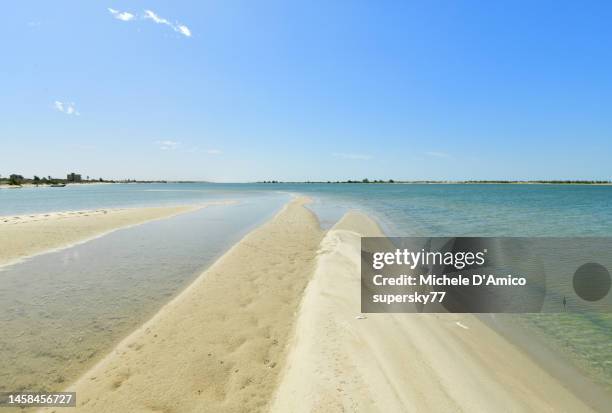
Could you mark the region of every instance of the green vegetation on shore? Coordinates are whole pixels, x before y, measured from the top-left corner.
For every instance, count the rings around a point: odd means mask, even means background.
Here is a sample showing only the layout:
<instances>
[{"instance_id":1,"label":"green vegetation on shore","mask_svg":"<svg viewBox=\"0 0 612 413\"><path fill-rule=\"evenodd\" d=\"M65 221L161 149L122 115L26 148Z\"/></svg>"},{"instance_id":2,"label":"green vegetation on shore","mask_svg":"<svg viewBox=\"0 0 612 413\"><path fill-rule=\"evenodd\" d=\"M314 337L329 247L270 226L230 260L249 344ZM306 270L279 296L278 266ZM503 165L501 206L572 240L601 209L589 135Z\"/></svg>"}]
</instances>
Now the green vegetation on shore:
<instances>
[{"instance_id":1,"label":"green vegetation on shore","mask_svg":"<svg viewBox=\"0 0 612 413\"><path fill-rule=\"evenodd\" d=\"M51 176L41 177L35 175L31 178L27 178L19 174L11 174L7 177L0 176L0 185L18 186L27 185L52 185L74 183L82 184L101 183L168 183L168 181L162 180L155 181L128 179L119 180L99 178L91 178L88 176L84 179L80 179L77 181L64 178L55 178Z\"/></svg>"},{"instance_id":2,"label":"green vegetation on shore","mask_svg":"<svg viewBox=\"0 0 612 413\"><path fill-rule=\"evenodd\" d=\"M400 180L388 179L388 180L364 178L360 180L312 181L289 181L269 180L259 181L255 183L272 184L543 184L588 185L612 185L612 180L460 180L456 181L446 180ZM46 185L69 184L78 183L82 184L95 183L211 183L207 181L179 180L180 181L158 180L114 179L92 178L88 176L84 179L75 180L60 178L55 178L51 176L41 177L35 175L31 178L27 178L19 174L12 174L7 177L0 175L0 185L18 186L27 185Z\"/></svg>"}]
</instances>

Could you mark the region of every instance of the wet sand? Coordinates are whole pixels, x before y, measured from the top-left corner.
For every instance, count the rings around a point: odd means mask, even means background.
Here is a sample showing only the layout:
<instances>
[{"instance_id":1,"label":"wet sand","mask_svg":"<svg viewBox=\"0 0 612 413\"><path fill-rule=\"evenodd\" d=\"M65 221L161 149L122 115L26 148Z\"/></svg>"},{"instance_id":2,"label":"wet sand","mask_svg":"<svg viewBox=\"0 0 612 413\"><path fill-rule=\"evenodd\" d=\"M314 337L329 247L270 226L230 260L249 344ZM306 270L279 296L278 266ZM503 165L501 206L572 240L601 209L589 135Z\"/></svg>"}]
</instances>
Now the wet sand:
<instances>
[{"instance_id":1,"label":"wet sand","mask_svg":"<svg viewBox=\"0 0 612 413\"><path fill-rule=\"evenodd\" d=\"M360 314L360 235L382 235L376 225L365 216L351 212L326 234L322 242L315 272L302 304L292 348L283 377L272 404L271 412L406 412L411 411L434 412L464 411L469 412L588 412L592 410L539 365L473 315L451 314Z\"/></svg>"},{"instance_id":2,"label":"wet sand","mask_svg":"<svg viewBox=\"0 0 612 413\"><path fill-rule=\"evenodd\" d=\"M547 370L476 317L468 314L360 314L360 236L382 234L377 225L363 214L349 213L324 235L315 216L303 206L307 201L301 197L287 205L275 218L246 236L170 303L163 307L154 317L126 338L106 357L67 389L77 392L78 408L59 411L102 412L331 412L354 411L366 412L449 411L486 412L588 412L593 411Z\"/></svg>"},{"instance_id":3,"label":"wet sand","mask_svg":"<svg viewBox=\"0 0 612 413\"><path fill-rule=\"evenodd\" d=\"M61 411L106 412L264 412L278 384L279 373L283 368L300 301L311 274L318 247L323 235L315 216L302 205L307 201L300 197L290 203L270 221L249 234L234 246L183 292L159 311L154 317L120 343L109 355L69 388L77 392L78 406L75 410L62 407Z\"/></svg>"},{"instance_id":4,"label":"wet sand","mask_svg":"<svg viewBox=\"0 0 612 413\"><path fill-rule=\"evenodd\" d=\"M29 257L67 247L99 237L118 229L140 224L154 220L168 218L179 214L197 210L213 203L199 205L110 209L58 212L0 217L0 266L12 264Z\"/></svg>"}]
</instances>

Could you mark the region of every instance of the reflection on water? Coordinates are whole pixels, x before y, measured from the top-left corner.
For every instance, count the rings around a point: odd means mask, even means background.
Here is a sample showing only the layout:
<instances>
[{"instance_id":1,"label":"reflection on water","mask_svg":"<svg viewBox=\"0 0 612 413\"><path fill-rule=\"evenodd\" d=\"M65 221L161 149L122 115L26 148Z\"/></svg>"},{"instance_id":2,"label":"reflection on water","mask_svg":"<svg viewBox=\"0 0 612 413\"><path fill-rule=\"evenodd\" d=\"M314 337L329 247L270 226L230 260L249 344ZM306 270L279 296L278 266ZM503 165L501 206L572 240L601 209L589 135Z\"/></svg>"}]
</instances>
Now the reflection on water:
<instances>
[{"instance_id":1,"label":"reflection on water","mask_svg":"<svg viewBox=\"0 0 612 413\"><path fill-rule=\"evenodd\" d=\"M544 185L344 185L306 186L306 192L312 192L317 202L312 208L317 212L340 214L336 211L359 208L376 217L386 234L394 236L461 236L612 237L612 186ZM542 314L504 315L505 319L526 330L528 335L536 335L554 351L565 356L588 376L600 383L612 394L612 313L583 312L568 314ZM546 290L552 304L562 308L563 297L567 297L569 307L574 307L577 302L571 286L549 273L553 283ZM580 245L573 245L577 251L585 251ZM602 253L610 258L610 249ZM612 300L612 291L606 301ZM563 259L557 264L564 265Z\"/></svg>"},{"instance_id":2,"label":"reflection on water","mask_svg":"<svg viewBox=\"0 0 612 413\"><path fill-rule=\"evenodd\" d=\"M612 237L612 186L564 185L398 185L316 184L199 184L88 185L61 188L6 190L0 192L0 215L49 211L149 205L183 204L230 198L245 201L277 191L300 193L311 196L315 201L310 207L318 214L324 226L329 228L347 209L360 209L376 218L389 236L497 236ZM577 364L604 382L612 384L612 317L607 315L571 314L511 316L539 334L560 351L570 355ZM63 291L62 283L54 283L41 270L43 257L39 264L29 263L35 276L26 271L11 276L11 287L22 277L36 278L34 287L43 290L35 304L29 301L27 291L14 296L5 284L0 284L0 317L3 323L8 316L13 318L10 337L0 337L0 386L7 381L5 355L18 350L19 335L39 336L37 343L44 339L58 314L67 308L53 302ZM170 251L181 254L176 248L158 248L159 256L155 255L153 269L146 266L138 251L151 250L151 239L143 239L144 245L138 250L125 243L124 254L136 254L136 263L132 264L130 257L116 258L121 249L106 252L100 239L100 250L108 254L108 260L127 267L121 276L136 278L129 282L144 281L128 269L141 263L139 271L151 271L150 277L155 277L156 269L165 267L169 271L185 264L186 280L171 274L169 288L158 294L173 294L200 270L189 267L190 260L175 262L166 257ZM108 282L90 283L100 297L110 303L115 300L125 307L141 305L152 313L167 297L144 300L130 294L138 293L137 289L122 292L122 286ZM72 352L68 362L79 367L100 354L93 352L100 347L93 341L87 342L90 333L80 334L77 328L72 337L64 337L56 331L49 340L58 340L59 345L73 345L70 340L84 343L79 354ZM111 322L101 317L80 328L117 330L120 325L126 332L139 323L125 315ZM50 344L48 355L34 347L21 350L27 355L39 350L37 365L68 353ZM61 379L57 361L48 371L47 383ZM216 240L199 252L213 251L216 245L222 252L229 244ZM206 229L188 225L184 236L195 233L205 233ZM105 263L100 252L91 260L103 269ZM28 365L26 358L21 365L34 378L36 368ZM567 293L560 284L556 299L556 306ZM71 252L66 249L61 257L72 263ZM26 326L42 326L38 329L30 327L25 332L18 320L25 320ZM184 251L187 257L204 257L192 252ZM85 249L75 248L82 260ZM154 239L163 242L159 234L152 234ZM98 334L96 340L104 340L104 334ZM21 309L27 309L26 314L19 316ZM102 278L104 274L96 271L97 277ZM108 270L111 275L120 269ZM87 290L93 298L96 292ZM21 339L26 347L29 340ZM8 293L10 304L5 303ZM103 296L110 291L111 297Z\"/></svg>"},{"instance_id":3,"label":"reflection on water","mask_svg":"<svg viewBox=\"0 0 612 413\"><path fill-rule=\"evenodd\" d=\"M540 335L552 348L563 353L574 361L582 370L602 384L610 391L612 391L612 345L611 341L612 329L612 313L566 313L564 314L534 314L516 315L514 321L533 332Z\"/></svg>"},{"instance_id":4,"label":"reflection on water","mask_svg":"<svg viewBox=\"0 0 612 413\"><path fill-rule=\"evenodd\" d=\"M29 390L60 390L109 350L115 343L149 318L166 302L181 290L236 241L250 230L272 216L288 199L284 194L254 196L236 205L212 206L199 211L120 230L98 239L60 251L38 256L28 261L5 268L0 274L0 320L3 330L0 340L0 391Z\"/></svg>"}]
</instances>

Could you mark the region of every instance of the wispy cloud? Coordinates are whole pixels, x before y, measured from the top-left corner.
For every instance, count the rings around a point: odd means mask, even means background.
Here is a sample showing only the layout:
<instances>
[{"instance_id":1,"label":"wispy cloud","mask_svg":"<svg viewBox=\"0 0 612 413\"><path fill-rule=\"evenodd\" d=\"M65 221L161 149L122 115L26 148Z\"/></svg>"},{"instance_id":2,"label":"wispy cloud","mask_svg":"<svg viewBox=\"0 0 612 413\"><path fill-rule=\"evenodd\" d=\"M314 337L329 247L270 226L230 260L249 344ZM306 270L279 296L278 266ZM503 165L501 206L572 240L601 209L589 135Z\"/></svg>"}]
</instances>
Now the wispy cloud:
<instances>
[{"instance_id":1,"label":"wispy cloud","mask_svg":"<svg viewBox=\"0 0 612 413\"><path fill-rule=\"evenodd\" d=\"M192 34L190 29L187 26L183 25L178 25L177 28L179 33L180 33L186 36L187 37L191 37Z\"/></svg>"},{"instance_id":2,"label":"wispy cloud","mask_svg":"<svg viewBox=\"0 0 612 413\"><path fill-rule=\"evenodd\" d=\"M173 23L166 19L161 17L154 12L150 10L145 10L144 19L148 19L158 24L166 25L173 29L174 31L179 33L187 37L191 37L192 34L190 30L187 26L177 23Z\"/></svg>"},{"instance_id":3,"label":"wispy cloud","mask_svg":"<svg viewBox=\"0 0 612 413\"><path fill-rule=\"evenodd\" d=\"M111 8L108 8L108 10L116 19L127 22L133 20L135 17L135 15L129 12L124 11L124 12Z\"/></svg>"},{"instance_id":4,"label":"wispy cloud","mask_svg":"<svg viewBox=\"0 0 612 413\"><path fill-rule=\"evenodd\" d=\"M55 100L53 104L54 109L55 109L60 112L64 113L68 115L72 115L79 116L80 114L76 109L74 102L63 102Z\"/></svg>"},{"instance_id":5,"label":"wispy cloud","mask_svg":"<svg viewBox=\"0 0 612 413\"><path fill-rule=\"evenodd\" d=\"M222 154L222 151L217 149L211 149L207 150L207 153L213 155L217 155Z\"/></svg>"},{"instance_id":6,"label":"wispy cloud","mask_svg":"<svg viewBox=\"0 0 612 413\"><path fill-rule=\"evenodd\" d=\"M358 160L368 160L372 158L372 156L364 154L348 153L333 153L333 156L336 157L345 159Z\"/></svg>"},{"instance_id":7,"label":"wispy cloud","mask_svg":"<svg viewBox=\"0 0 612 413\"><path fill-rule=\"evenodd\" d=\"M441 158L449 158L451 157L450 154L442 152L430 151L429 152L425 152L425 155L432 157Z\"/></svg>"},{"instance_id":8,"label":"wispy cloud","mask_svg":"<svg viewBox=\"0 0 612 413\"><path fill-rule=\"evenodd\" d=\"M171 24L167 19L159 17L156 13L150 10L145 10L145 13L144 18L153 20L155 23L162 24L170 25Z\"/></svg>"},{"instance_id":9,"label":"wispy cloud","mask_svg":"<svg viewBox=\"0 0 612 413\"><path fill-rule=\"evenodd\" d=\"M160 146L158 147L162 150L174 150L180 143L175 141L169 140L163 140L161 141L157 141L156 144Z\"/></svg>"},{"instance_id":10,"label":"wispy cloud","mask_svg":"<svg viewBox=\"0 0 612 413\"><path fill-rule=\"evenodd\" d=\"M152 10L144 10L144 14L140 17L138 17L133 13L126 11L122 11L111 8L107 8L108 12L115 18L122 21L128 22L136 19L149 20L157 24L166 25L176 32L187 37L191 37L193 32L185 25L178 22L173 22L160 16Z\"/></svg>"}]
</instances>

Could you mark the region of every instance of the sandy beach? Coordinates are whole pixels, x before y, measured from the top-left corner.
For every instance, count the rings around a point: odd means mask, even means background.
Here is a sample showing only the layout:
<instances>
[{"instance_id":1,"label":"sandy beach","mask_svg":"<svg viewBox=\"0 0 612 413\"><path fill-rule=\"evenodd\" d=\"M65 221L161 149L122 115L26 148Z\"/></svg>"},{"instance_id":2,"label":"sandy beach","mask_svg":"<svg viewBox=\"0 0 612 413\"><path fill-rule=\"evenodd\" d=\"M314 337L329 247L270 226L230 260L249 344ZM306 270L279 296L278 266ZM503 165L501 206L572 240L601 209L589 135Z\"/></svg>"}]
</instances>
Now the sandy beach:
<instances>
[{"instance_id":1,"label":"sandy beach","mask_svg":"<svg viewBox=\"0 0 612 413\"><path fill-rule=\"evenodd\" d=\"M0 216L0 266L11 264L28 257L63 248L107 234L112 231L154 220L168 218L179 214L197 210L213 203L205 204L180 206L107 209L58 212L12 216Z\"/></svg>"},{"instance_id":2,"label":"sandy beach","mask_svg":"<svg viewBox=\"0 0 612 413\"><path fill-rule=\"evenodd\" d=\"M405 1L263 1L55 1L4 1L2 114L0 157L0 413L612 413L612 81L612 1L563 2Z\"/></svg>"},{"instance_id":3,"label":"sandy beach","mask_svg":"<svg viewBox=\"0 0 612 413\"><path fill-rule=\"evenodd\" d=\"M430 412L466 411L473 412L588 412L593 411L536 362L472 315L436 314L360 314L360 236L383 234L375 222L363 214L351 212L326 233L321 230L316 217L305 206L308 200L298 197L272 219L243 238L188 287L66 390L77 392L78 408L62 408L55 411L104 412L397 412L419 411Z\"/></svg>"},{"instance_id":4,"label":"sandy beach","mask_svg":"<svg viewBox=\"0 0 612 413\"><path fill-rule=\"evenodd\" d=\"M592 410L572 394L559 382L515 347L471 315L447 314L360 314L360 235L381 236L381 231L369 218L357 213L349 213L327 233L322 242L316 270L304 298L291 351L283 377L272 404L271 412L339 412L343 411L396 412L418 411L431 412L465 411L470 412L587 412Z\"/></svg>"},{"instance_id":5,"label":"sandy beach","mask_svg":"<svg viewBox=\"0 0 612 413\"><path fill-rule=\"evenodd\" d=\"M269 222L247 235L182 293L161 309L157 315L124 340L105 358L71 387L78 395L78 408L60 411L107 412L239 412L264 411L278 384L279 373L283 368L301 297L312 273L315 257L323 234L314 215L302 206L307 200L300 198L289 204Z\"/></svg>"}]
</instances>

